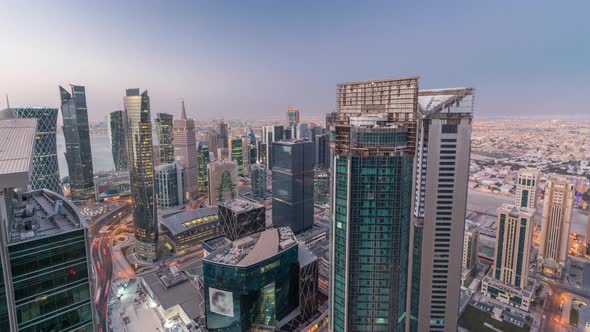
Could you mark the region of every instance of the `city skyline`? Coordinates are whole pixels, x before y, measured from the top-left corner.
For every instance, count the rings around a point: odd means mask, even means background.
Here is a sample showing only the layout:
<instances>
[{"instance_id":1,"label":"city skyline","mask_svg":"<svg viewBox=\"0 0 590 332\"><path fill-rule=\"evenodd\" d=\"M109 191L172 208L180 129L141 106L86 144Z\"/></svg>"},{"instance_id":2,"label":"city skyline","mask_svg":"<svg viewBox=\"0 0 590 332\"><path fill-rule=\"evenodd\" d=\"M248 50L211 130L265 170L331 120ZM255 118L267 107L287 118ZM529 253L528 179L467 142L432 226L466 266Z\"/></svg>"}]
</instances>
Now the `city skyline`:
<instances>
[{"instance_id":1,"label":"city skyline","mask_svg":"<svg viewBox=\"0 0 590 332\"><path fill-rule=\"evenodd\" d=\"M74 3L67 5L68 12L80 14L90 10L93 15L75 15L69 20L59 20L67 2L40 3L32 9L25 3L7 3L0 16L7 25L20 26L22 29L0 31L0 38L14 50L3 54L4 61L0 62L0 93L8 95L13 105L19 107L43 106L58 107L59 100L54 93L54 86L65 81L86 86L92 93L88 97L91 120L104 119L107 113L120 109L120 92L129 86L145 86L152 94L153 113L168 112L176 116L178 100L185 98L191 117L198 121L221 117L227 118L272 116L281 119L286 106L296 105L304 117L334 111L333 87L338 81L423 74L421 88L445 87L450 80L460 86L472 86L482 92L478 95L478 116L524 116L532 114L550 116L588 113L583 96L589 85L590 67L583 64L590 54L590 46L582 38L590 32L588 26L579 24L589 4L581 1L568 6L534 6L515 4L508 8L494 4L474 4L462 1L455 6L438 4L425 6L378 3L373 6L353 3L336 8L327 4L316 4L312 10L303 4L277 4L261 2L241 7L218 3L154 3L134 7L131 3L119 4L114 12L108 1L87 6ZM30 44L44 50L42 59L34 52L26 52ZM359 66L349 66L361 52L367 57ZM27 22L53 27L42 31L28 27ZM73 37L79 43L75 51L66 46ZM223 98L238 84L242 89L229 98ZM72 38L57 41L53 36L67 34ZM138 14L130 18L122 14L133 9ZM340 35L346 35L349 42L342 44ZM429 55L431 49L437 49L437 58ZM445 24L436 24L440 17L445 17ZM407 53L394 52L403 48Z\"/></svg>"}]
</instances>

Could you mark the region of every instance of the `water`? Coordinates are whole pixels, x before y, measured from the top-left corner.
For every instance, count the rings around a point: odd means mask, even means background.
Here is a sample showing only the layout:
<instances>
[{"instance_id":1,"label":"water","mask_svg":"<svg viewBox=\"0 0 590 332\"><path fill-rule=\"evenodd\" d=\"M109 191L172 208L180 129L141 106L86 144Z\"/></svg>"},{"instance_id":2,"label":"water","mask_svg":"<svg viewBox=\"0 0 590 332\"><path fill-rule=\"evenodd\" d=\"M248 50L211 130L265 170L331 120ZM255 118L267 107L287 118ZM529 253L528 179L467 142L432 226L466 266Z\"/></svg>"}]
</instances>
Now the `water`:
<instances>
[{"instance_id":1,"label":"water","mask_svg":"<svg viewBox=\"0 0 590 332\"><path fill-rule=\"evenodd\" d=\"M108 135L90 135L94 172L114 169L114 163L110 145ZM57 148L58 160L60 175L62 178L68 175L67 163L65 157L65 141L63 135L57 135Z\"/></svg>"}]
</instances>

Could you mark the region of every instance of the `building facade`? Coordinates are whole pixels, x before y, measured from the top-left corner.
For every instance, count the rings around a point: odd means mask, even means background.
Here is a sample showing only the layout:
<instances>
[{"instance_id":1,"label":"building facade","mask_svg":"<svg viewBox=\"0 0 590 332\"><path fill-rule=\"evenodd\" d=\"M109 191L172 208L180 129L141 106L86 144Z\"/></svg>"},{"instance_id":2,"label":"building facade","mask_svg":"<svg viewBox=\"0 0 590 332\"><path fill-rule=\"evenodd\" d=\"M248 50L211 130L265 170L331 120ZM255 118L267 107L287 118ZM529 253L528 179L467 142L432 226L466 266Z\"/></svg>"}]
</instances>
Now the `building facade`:
<instances>
[{"instance_id":1,"label":"building facade","mask_svg":"<svg viewBox=\"0 0 590 332\"><path fill-rule=\"evenodd\" d=\"M296 127L299 124L300 120L300 115L299 110L297 107L289 106L286 113L285 123L285 127L288 128Z\"/></svg>"},{"instance_id":2,"label":"building facade","mask_svg":"<svg viewBox=\"0 0 590 332\"><path fill-rule=\"evenodd\" d=\"M254 197L260 199L266 199L266 182L267 184L266 177L267 177L266 173L266 169L265 165L260 163L256 163L251 166L251 182L252 192Z\"/></svg>"},{"instance_id":3,"label":"building facade","mask_svg":"<svg viewBox=\"0 0 590 332\"><path fill-rule=\"evenodd\" d=\"M267 169L271 170L273 165L272 164L272 143L275 142L280 141L284 139L284 126L264 126L262 132L262 142L264 145L265 151L262 153L261 160L263 159L266 160L266 165Z\"/></svg>"},{"instance_id":4,"label":"building facade","mask_svg":"<svg viewBox=\"0 0 590 332\"><path fill-rule=\"evenodd\" d=\"M568 246L575 192L573 183L569 181L565 177L553 175L546 182L541 229L541 239L539 247L538 260L537 266L540 272L555 277L561 277L568 254Z\"/></svg>"},{"instance_id":5,"label":"building facade","mask_svg":"<svg viewBox=\"0 0 590 332\"><path fill-rule=\"evenodd\" d=\"M88 115L86 101L85 86L70 85L72 91L70 92L60 86L61 106L63 121L63 130L66 147L66 151L65 155L68 166L70 189L70 196L73 201L90 201L94 199L93 169L91 147L89 132Z\"/></svg>"},{"instance_id":6,"label":"building facade","mask_svg":"<svg viewBox=\"0 0 590 332\"><path fill-rule=\"evenodd\" d=\"M272 156L273 160L272 177L272 215L273 225L277 227L289 226L295 234L302 232L311 228L314 223L314 164L313 144L309 141L282 141L272 143Z\"/></svg>"},{"instance_id":7,"label":"building facade","mask_svg":"<svg viewBox=\"0 0 590 332\"><path fill-rule=\"evenodd\" d=\"M207 207L184 211L163 217L161 222L164 247L177 253L182 254L192 250L197 250L202 249L203 241L221 235L222 231L219 222L218 209L215 205L211 207Z\"/></svg>"},{"instance_id":8,"label":"building facade","mask_svg":"<svg viewBox=\"0 0 590 332\"><path fill-rule=\"evenodd\" d=\"M517 176L516 185L516 201L515 203L517 207L522 208L536 209L537 201L537 188L539 184L540 173L539 170L532 168L520 169Z\"/></svg>"},{"instance_id":9,"label":"building facade","mask_svg":"<svg viewBox=\"0 0 590 332\"><path fill-rule=\"evenodd\" d=\"M126 139L125 128L124 126L125 116L123 111L117 111L109 113L107 120L109 131L109 136L115 169L117 171L128 171L128 157Z\"/></svg>"},{"instance_id":10,"label":"building facade","mask_svg":"<svg viewBox=\"0 0 590 332\"><path fill-rule=\"evenodd\" d=\"M174 120L173 129L173 137L174 153L175 159L183 163L185 172L185 199L189 200L195 196L198 192L198 176L197 151L194 119L187 119L185 107L183 99L182 104L181 118L177 120Z\"/></svg>"},{"instance_id":11,"label":"building facade","mask_svg":"<svg viewBox=\"0 0 590 332\"><path fill-rule=\"evenodd\" d=\"M470 158L473 109L473 89L467 88L453 89L419 90L418 98L417 128L415 132L416 148L415 157L413 217L410 248L411 255L408 297L410 331L453 331L457 329L463 249L463 244Z\"/></svg>"},{"instance_id":12,"label":"building facade","mask_svg":"<svg viewBox=\"0 0 590 332\"><path fill-rule=\"evenodd\" d=\"M238 191L237 184L238 180L237 165L235 161L222 161L217 161L208 164L208 182L209 186L208 203L210 205L216 205L219 203L226 202L238 198Z\"/></svg>"},{"instance_id":13,"label":"building facade","mask_svg":"<svg viewBox=\"0 0 590 332\"><path fill-rule=\"evenodd\" d=\"M173 163L175 159L173 141L172 143L173 127L173 115L164 113L157 113L155 121L155 125L158 139L159 159L159 164L168 164Z\"/></svg>"},{"instance_id":14,"label":"building facade","mask_svg":"<svg viewBox=\"0 0 590 332\"><path fill-rule=\"evenodd\" d=\"M249 235L263 231L266 229L266 210L264 205L255 203L241 199L236 199L231 201L218 204L219 220L220 225L225 236L232 241L236 240Z\"/></svg>"},{"instance_id":15,"label":"building facade","mask_svg":"<svg viewBox=\"0 0 590 332\"><path fill-rule=\"evenodd\" d=\"M139 89L127 89L124 99L124 105L126 121L126 130L129 158L129 165L131 192L133 201L133 216L137 258L149 262L155 262L158 257L158 229L157 206L155 202L154 177L154 166L150 109L150 100L147 90L140 94Z\"/></svg>"},{"instance_id":16,"label":"building facade","mask_svg":"<svg viewBox=\"0 0 590 332\"><path fill-rule=\"evenodd\" d=\"M462 276L464 275L471 276L477 266L478 248L479 233L479 229L476 225L472 223L468 224L466 222L463 244L463 250L462 269L463 271ZM470 285L466 285L467 288Z\"/></svg>"},{"instance_id":17,"label":"building facade","mask_svg":"<svg viewBox=\"0 0 590 332\"><path fill-rule=\"evenodd\" d=\"M198 169L198 186L200 192L208 192L208 185L207 168L210 161L210 156L209 149L208 145L203 142L199 142L198 147L198 153L197 157L198 161L197 163Z\"/></svg>"},{"instance_id":18,"label":"building facade","mask_svg":"<svg viewBox=\"0 0 590 332\"><path fill-rule=\"evenodd\" d=\"M227 123L221 122L209 129L208 134L208 139L209 147L210 151L216 155L213 157L217 158L217 151L220 149L228 149L228 144L229 132Z\"/></svg>"},{"instance_id":19,"label":"building facade","mask_svg":"<svg viewBox=\"0 0 590 332\"><path fill-rule=\"evenodd\" d=\"M184 204L184 195L185 191L184 186L184 165L178 161L172 162L173 163L159 165L155 167L155 177L156 199L158 208L167 208L175 206L179 206Z\"/></svg>"}]
</instances>

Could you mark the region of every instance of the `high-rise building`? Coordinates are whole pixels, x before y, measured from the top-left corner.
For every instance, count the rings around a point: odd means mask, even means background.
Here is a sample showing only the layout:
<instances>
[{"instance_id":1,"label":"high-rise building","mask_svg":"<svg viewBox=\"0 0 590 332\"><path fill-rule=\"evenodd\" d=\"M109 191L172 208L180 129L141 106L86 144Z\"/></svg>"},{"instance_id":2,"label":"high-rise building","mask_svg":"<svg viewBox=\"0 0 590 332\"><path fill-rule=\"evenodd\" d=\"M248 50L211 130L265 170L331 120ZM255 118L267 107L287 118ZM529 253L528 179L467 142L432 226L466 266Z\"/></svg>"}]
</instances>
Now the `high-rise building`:
<instances>
[{"instance_id":1,"label":"high-rise building","mask_svg":"<svg viewBox=\"0 0 590 332\"><path fill-rule=\"evenodd\" d=\"M537 197L536 193L539 182L540 173L539 170L532 168L520 169L517 176L516 187L516 200L515 205L520 208L527 207L525 208L536 209L537 201Z\"/></svg>"},{"instance_id":2,"label":"high-rise building","mask_svg":"<svg viewBox=\"0 0 590 332\"><path fill-rule=\"evenodd\" d=\"M265 165L260 163L252 164L251 171L251 183L253 196L260 199L266 199L266 169Z\"/></svg>"},{"instance_id":3,"label":"high-rise building","mask_svg":"<svg viewBox=\"0 0 590 332\"><path fill-rule=\"evenodd\" d=\"M331 236L329 302L330 331L402 331L406 323L406 300L409 238L411 217L412 171L415 146L416 112L418 81L416 77L396 79L343 83L337 85L337 101L338 113L329 127L335 140L330 142L333 156L332 191L334 195L331 204L332 232Z\"/></svg>"},{"instance_id":4,"label":"high-rise building","mask_svg":"<svg viewBox=\"0 0 590 332\"><path fill-rule=\"evenodd\" d=\"M264 205L252 202L242 199L237 199L227 202L219 203L218 207L219 223L225 236L232 241L234 241L249 235L263 231L266 229L266 211Z\"/></svg>"},{"instance_id":5,"label":"high-rise building","mask_svg":"<svg viewBox=\"0 0 590 332\"><path fill-rule=\"evenodd\" d=\"M329 202L330 184L330 179L329 172L324 169L316 169L314 177L314 204L326 204Z\"/></svg>"},{"instance_id":6,"label":"high-rise building","mask_svg":"<svg viewBox=\"0 0 590 332\"><path fill-rule=\"evenodd\" d=\"M538 269L545 274L555 277L561 277L568 254L568 245L575 193L574 184L562 176L552 175L546 183L541 228L541 237L538 256Z\"/></svg>"},{"instance_id":7,"label":"high-rise building","mask_svg":"<svg viewBox=\"0 0 590 332\"><path fill-rule=\"evenodd\" d=\"M410 126L408 135L416 138L414 185L413 219L410 237L410 268L408 296L409 331L456 331L457 327L462 266L463 244L470 158L472 121L474 104L473 89L467 88L452 89L422 90L418 93L418 111L414 121L417 125L415 137Z\"/></svg>"},{"instance_id":8,"label":"high-rise building","mask_svg":"<svg viewBox=\"0 0 590 332\"><path fill-rule=\"evenodd\" d=\"M223 202L227 202L238 197L238 191L237 184L238 180L237 165L235 161L222 160L214 162L208 164L208 182L209 186L208 205L216 205Z\"/></svg>"},{"instance_id":9,"label":"high-rise building","mask_svg":"<svg viewBox=\"0 0 590 332\"><path fill-rule=\"evenodd\" d=\"M90 273L91 273L88 243L88 225L76 207L63 196L51 191L42 189L27 192L21 189L28 185L32 169L36 131L36 119L14 119L0 121L0 206L2 221L0 234L0 331L93 331L94 323L93 300Z\"/></svg>"},{"instance_id":10,"label":"high-rise building","mask_svg":"<svg viewBox=\"0 0 590 332\"><path fill-rule=\"evenodd\" d=\"M15 118L33 118L37 119L37 136L35 141L33 161L33 168L30 183L32 189L47 189L57 193L62 193L58 163L56 143L56 134L57 116L58 110L54 108L31 107L33 108L10 108L0 111L0 118L8 119Z\"/></svg>"},{"instance_id":11,"label":"high-rise building","mask_svg":"<svg viewBox=\"0 0 590 332\"><path fill-rule=\"evenodd\" d=\"M262 133L262 140L266 147L264 156L266 157L266 163L267 169L271 170L273 165L272 164L272 151L271 147L273 142L280 141L284 139L284 126L264 126Z\"/></svg>"},{"instance_id":12,"label":"high-rise building","mask_svg":"<svg viewBox=\"0 0 590 332\"><path fill-rule=\"evenodd\" d=\"M208 192L208 184L207 171L207 167L210 161L210 156L209 149L208 145L203 142L199 142L198 147L197 157L198 161L197 160L198 172L198 184L200 192Z\"/></svg>"},{"instance_id":13,"label":"high-rise building","mask_svg":"<svg viewBox=\"0 0 590 332\"><path fill-rule=\"evenodd\" d=\"M229 153L230 159L236 161L238 168L238 172L239 176L245 176L249 174L249 168L250 154L249 145L247 139L243 138L232 138L230 141L230 149Z\"/></svg>"},{"instance_id":14,"label":"high-rise building","mask_svg":"<svg viewBox=\"0 0 590 332\"><path fill-rule=\"evenodd\" d=\"M115 168L116 171L126 171L128 168L128 156L124 123L125 119L123 111L110 112L107 119L109 131L109 136Z\"/></svg>"},{"instance_id":15,"label":"high-rise building","mask_svg":"<svg viewBox=\"0 0 590 332\"><path fill-rule=\"evenodd\" d=\"M209 150L212 152L217 153L218 149L228 149L228 127L227 123L221 122L217 123L215 127L209 129L207 136L208 136ZM214 157L217 158L217 156Z\"/></svg>"},{"instance_id":16,"label":"high-rise building","mask_svg":"<svg viewBox=\"0 0 590 332\"><path fill-rule=\"evenodd\" d=\"M308 124L306 123L299 123L294 127L295 129L295 135L294 135L296 139L311 139L311 131Z\"/></svg>"},{"instance_id":17,"label":"high-rise building","mask_svg":"<svg viewBox=\"0 0 590 332\"><path fill-rule=\"evenodd\" d=\"M286 113L285 123L285 127L288 128L295 127L299 124L300 120L300 116L299 111L297 107L289 106Z\"/></svg>"},{"instance_id":18,"label":"high-rise building","mask_svg":"<svg viewBox=\"0 0 590 332\"><path fill-rule=\"evenodd\" d=\"M136 246L135 250L138 258L145 261L152 262L156 261L158 256L158 235L159 231L157 215L157 206L155 202L154 183L154 166L150 109L150 101L147 90L140 94L140 89L127 89L124 101L127 141L129 157L129 165L131 192L133 201L133 217Z\"/></svg>"},{"instance_id":19,"label":"high-rise building","mask_svg":"<svg viewBox=\"0 0 590 332\"><path fill-rule=\"evenodd\" d=\"M489 275L485 276L482 282L482 293L486 296L527 311L531 303L533 292L533 287L529 285L528 279L529 263L529 255L531 250L533 231L533 218L535 210L524 207L520 208L513 205L504 204L498 210L498 218L496 230L496 236L497 242L494 256L495 260Z\"/></svg>"},{"instance_id":20,"label":"high-rise building","mask_svg":"<svg viewBox=\"0 0 590 332\"><path fill-rule=\"evenodd\" d=\"M316 168L324 169L328 169L330 167L329 148L329 134L320 134L315 136L314 142L315 164L314 162Z\"/></svg>"},{"instance_id":21,"label":"high-rise building","mask_svg":"<svg viewBox=\"0 0 590 332\"><path fill-rule=\"evenodd\" d=\"M197 153L194 119L187 119L184 101L183 99L182 104L181 119L174 120L173 129L173 137L174 153L175 159L183 163L185 172L185 197L188 201L198 193L198 176Z\"/></svg>"},{"instance_id":22,"label":"high-rise building","mask_svg":"<svg viewBox=\"0 0 590 332\"><path fill-rule=\"evenodd\" d=\"M311 228L314 223L314 163L313 144L309 141L283 141L272 143L272 156L273 160L272 177L272 220L275 227L289 226L296 235Z\"/></svg>"},{"instance_id":23,"label":"high-rise building","mask_svg":"<svg viewBox=\"0 0 590 332\"><path fill-rule=\"evenodd\" d=\"M462 267L463 271L473 271L477 264L478 249L479 229L475 224L471 223L467 224L466 222L463 244L463 252Z\"/></svg>"},{"instance_id":24,"label":"high-rise building","mask_svg":"<svg viewBox=\"0 0 590 332\"><path fill-rule=\"evenodd\" d=\"M71 93L60 86L61 103L61 107L63 119L63 130L66 147L66 151L65 155L68 166L70 189L70 196L73 201L88 201L94 199L93 169L87 109L85 87L83 86L70 85L71 89Z\"/></svg>"},{"instance_id":25,"label":"high-rise building","mask_svg":"<svg viewBox=\"0 0 590 332\"><path fill-rule=\"evenodd\" d=\"M185 191L184 186L184 165L178 161L171 162L173 163L159 165L155 167L155 177L156 199L158 208L167 208L184 204L184 195Z\"/></svg>"},{"instance_id":26,"label":"high-rise building","mask_svg":"<svg viewBox=\"0 0 590 332\"><path fill-rule=\"evenodd\" d=\"M175 159L174 148L172 140L173 132L173 115L164 113L157 113L156 117L155 122L156 131L158 136L159 164L168 164L173 163Z\"/></svg>"}]
</instances>

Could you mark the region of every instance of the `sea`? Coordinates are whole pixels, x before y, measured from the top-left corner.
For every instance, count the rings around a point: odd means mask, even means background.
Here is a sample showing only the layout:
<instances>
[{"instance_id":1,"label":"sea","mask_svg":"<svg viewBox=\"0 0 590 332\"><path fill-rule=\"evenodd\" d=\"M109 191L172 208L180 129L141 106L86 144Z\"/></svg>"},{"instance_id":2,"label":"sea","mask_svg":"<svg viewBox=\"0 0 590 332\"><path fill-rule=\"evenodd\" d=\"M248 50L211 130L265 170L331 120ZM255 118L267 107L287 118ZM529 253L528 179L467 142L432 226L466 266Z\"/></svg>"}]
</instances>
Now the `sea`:
<instances>
[{"instance_id":1,"label":"sea","mask_svg":"<svg viewBox=\"0 0 590 332\"><path fill-rule=\"evenodd\" d=\"M91 144L93 167L94 172L110 170L114 170L114 164L108 135L104 134L90 135ZM65 157L65 141L63 135L57 134L57 146L58 162L60 174L60 177L68 176L68 169Z\"/></svg>"}]
</instances>

